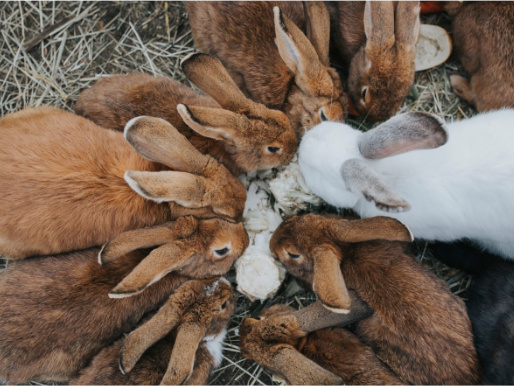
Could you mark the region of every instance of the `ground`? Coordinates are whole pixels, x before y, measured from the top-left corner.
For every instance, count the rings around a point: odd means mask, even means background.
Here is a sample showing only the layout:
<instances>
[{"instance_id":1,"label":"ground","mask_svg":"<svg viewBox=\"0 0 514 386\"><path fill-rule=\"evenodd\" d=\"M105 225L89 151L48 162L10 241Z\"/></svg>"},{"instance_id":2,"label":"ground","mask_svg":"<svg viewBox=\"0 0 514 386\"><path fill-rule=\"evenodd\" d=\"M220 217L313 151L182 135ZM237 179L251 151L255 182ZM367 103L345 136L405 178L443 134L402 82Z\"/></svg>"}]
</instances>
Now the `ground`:
<instances>
[{"instance_id":1,"label":"ground","mask_svg":"<svg viewBox=\"0 0 514 386\"><path fill-rule=\"evenodd\" d=\"M179 61L187 54L194 51L192 38L184 5L180 2L0 2L0 116L31 106L51 105L73 111L74 103L81 91L105 75L141 72L167 76L189 84L180 70ZM223 363L210 378L210 384L272 384L271 375L253 362L242 358L238 346L239 332L238 327L243 319L274 303L288 303L298 307L306 305L314 300L313 294L303 289L289 277L276 295L262 304L258 302L252 303L242 295L238 294L237 308L230 324L225 346ZM460 120L475 114L474 110L454 94L449 83L449 74L462 69L454 57L438 68L417 73L413 90L400 111L422 111L433 112L447 121ZM454 293L464 296L472 280L470 276L445 266L432 257L426 243L418 242L415 246L418 258L447 282ZM443 14L423 16L422 22L449 27L449 17ZM7 263L0 256L0 269ZM235 275L229 272L229 279Z\"/></svg>"}]
</instances>

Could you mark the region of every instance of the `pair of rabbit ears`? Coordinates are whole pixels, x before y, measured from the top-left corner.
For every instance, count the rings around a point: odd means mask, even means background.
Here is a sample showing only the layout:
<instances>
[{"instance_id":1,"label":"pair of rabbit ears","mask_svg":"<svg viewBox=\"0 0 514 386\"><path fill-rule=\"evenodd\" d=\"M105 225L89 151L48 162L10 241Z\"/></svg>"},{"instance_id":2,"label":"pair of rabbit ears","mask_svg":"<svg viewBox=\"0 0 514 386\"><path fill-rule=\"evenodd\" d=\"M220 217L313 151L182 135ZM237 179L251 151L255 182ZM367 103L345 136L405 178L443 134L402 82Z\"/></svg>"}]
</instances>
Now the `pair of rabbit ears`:
<instances>
[{"instance_id":1,"label":"pair of rabbit ears","mask_svg":"<svg viewBox=\"0 0 514 386\"><path fill-rule=\"evenodd\" d=\"M412 112L396 116L363 134L359 138L358 147L362 156L368 159L379 159L415 150L438 148L448 141L448 135L445 123L437 116L421 112ZM365 162L359 159L350 159L343 163L340 172L348 190L358 195L362 195L369 201L373 201L378 209L390 212L399 212L409 210L411 206L391 189L385 180Z\"/></svg>"},{"instance_id":2,"label":"pair of rabbit ears","mask_svg":"<svg viewBox=\"0 0 514 386\"><path fill-rule=\"evenodd\" d=\"M188 242L188 238L197 231L199 224L195 218L189 216L158 226L139 229L125 232L117 236L103 246L98 255L99 264L106 264L134 250L144 248L160 247L155 249L147 256L109 293L109 298L122 298L132 296L142 292L146 288L160 279L170 272L178 270L187 264L192 255L198 252L198 248L194 242Z\"/></svg>"},{"instance_id":3,"label":"pair of rabbit ears","mask_svg":"<svg viewBox=\"0 0 514 386\"><path fill-rule=\"evenodd\" d=\"M220 61L207 54L199 53L192 53L185 57L181 63L183 71L191 82L200 89L212 97L222 108L213 108L197 106L187 106L183 104L178 104L177 109L185 123L200 135L218 140L233 142L245 139L245 128L250 126L250 117L257 117L264 119L271 117L285 126L289 128L289 123L286 117L280 112L268 109L263 105L257 103L248 98L243 94Z\"/></svg>"},{"instance_id":4,"label":"pair of rabbit ears","mask_svg":"<svg viewBox=\"0 0 514 386\"><path fill-rule=\"evenodd\" d=\"M337 313L349 313L352 304L340 267L341 262L344 257L344 251L335 244L325 244L315 245L310 254L313 264L313 290L325 308ZM355 243L378 240L410 242L414 240L409 229L400 222L392 218L379 216L370 218L349 221L345 220L332 220L326 225L331 238L337 243Z\"/></svg>"},{"instance_id":5,"label":"pair of rabbit ears","mask_svg":"<svg viewBox=\"0 0 514 386\"><path fill-rule=\"evenodd\" d=\"M282 13L278 6L273 7L276 38L275 42L282 60L295 76L295 83L305 92L313 96L331 96L326 92L333 90L333 81L327 70L329 62L330 18L327 10L323 2L311 2L304 2L307 37L289 18Z\"/></svg>"},{"instance_id":6,"label":"pair of rabbit ears","mask_svg":"<svg viewBox=\"0 0 514 386\"><path fill-rule=\"evenodd\" d=\"M365 5L364 12L364 30L366 37L366 51L378 51L392 47L394 44L398 48L415 52L415 46L419 36L420 22L420 10L419 1L401 1L397 2L387 1L371 1L367 0Z\"/></svg>"},{"instance_id":7,"label":"pair of rabbit ears","mask_svg":"<svg viewBox=\"0 0 514 386\"><path fill-rule=\"evenodd\" d=\"M221 310L224 304L232 295L232 288L229 282L220 277L201 280L191 280L181 285L170 298L151 319L129 334L120 350L119 361L120 368L123 374L129 373L134 367L140 358L147 349L170 333L173 329L177 328L177 333L168 368L160 384L177 385L181 384L191 376L195 360L196 352L200 343L204 337L211 321L217 315L211 310ZM206 312L210 314L199 318L194 318L195 323L185 323L181 324L183 315L189 307L194 306L198 298L206 298L209 303L210 310L195 310L195 312Z\"/></svg>"}]
</instances>

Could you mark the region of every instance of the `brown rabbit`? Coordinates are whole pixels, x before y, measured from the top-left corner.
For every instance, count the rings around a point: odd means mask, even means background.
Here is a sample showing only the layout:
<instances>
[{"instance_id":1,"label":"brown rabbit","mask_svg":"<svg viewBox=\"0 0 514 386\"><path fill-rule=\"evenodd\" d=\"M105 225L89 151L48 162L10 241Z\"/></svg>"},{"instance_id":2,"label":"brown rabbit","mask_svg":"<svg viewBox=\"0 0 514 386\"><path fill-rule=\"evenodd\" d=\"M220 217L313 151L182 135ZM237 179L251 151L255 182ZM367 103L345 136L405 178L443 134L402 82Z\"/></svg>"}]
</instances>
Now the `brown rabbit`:
<instances>
[{"instance_id":1,"label":"brown rabbit","mask_svg":"<svg viewBox=\"0 0 514 386\"><path fill-rule=\"evenodd\" d=\"M406 251L406 241L413 240L409 230L398 221L387 217L376 217L350 221L338 218L315 215L307 215L286 220L277 228L270 242L271 251L283 262L290 273L310 284L322 303L336 312L348 312L351 305L348 289L354 289L367 304L374 310L374 314L356 324L356 334L363 343L371 347L379 359L387 365L402 382L417 384L473 384L479 381L479 372L470 323L463 301L451 294L445 283L412 258Z\"/></svg>"},{"instance_id":2,"label":"brown rabbit","mask_svg":"<svg viewBox=\"0 0 514 386\"><path fill-rule=\"evenodd\" d=\"M182 68L191 81L209 94L212 98L198 94L186 86L172 79L144 74L121 75L100 79L93 87L82 92L76 103L76 112L105 128L122 131L125 125L130 119L142 115L152 116L162 118L170 123L192 143L200 152L210 155L222 163L236 175L244 172L275 167L290 161L297 149L297 138L286 116L280 111L272 110L250 100L243 95L220 62L206 54L191 54L182 61Z\"/></svg>"},{"instance_id":3,"label":"brown rabbit","mask_svg":"<svg viewBox=\"0 0 514 386\"><path fill-rule=\"evenodd\" d=\"M206 278L226 273L248 245L248 237L241 223L235 224L219 219L197 220L192 217L186 217L166 225L131 233L134 242L123 256L115 256L121 249L105 249L103 254L110 262L102 267L97 261L98 248L49 257L38 257L10 263L0 276L0 377L16 383L26 382L31 379L65 381L74 376L88 363L97 352L133 329L145 313L156 308L181 284L190 278ZM138 248L147 247L164 244L145 258L145 251L127 252ZM127 291L121 294L120 285L113 289L123 278L121 287Z\"/></svg>"},{"instance_id":4,"label":"brown rabbit","mask_svg":"<svg viewBox=\"0 0 514 386\"><path fill-rule=\"evenodd\" d=\"M470 80L455 74L450 77L452 86L457 95L473 106L479 111L495 110L504 107L514 107L514 43L514 2L494 2L467 2L463 3L449 2L446 8L450 14L454 16L452 24L454 46L464 68L470 74Z\"/></svg>"},{"instance_id":5,"label":"brown rabbit","mask_svg":"<svg viewBox=\"0 0 514 386\"><path fill-rule=\"evenodd\" d=\"M52 107L26 108L0 119L0 213L0 254L11 259L66 252L101 245L118 233L131 229L162 223L183 215L194 215L202 219L218 216L237 221L241 219L246 197L245 186L223 166L211 157L201 154L172 126L162 119L146 117L136 118L128 123L124 134L101 128L85 118Z\"/></svg>"},{"instance_id":6,"label":"brown rabbit","mask_svg":"<svg viewBox=\"0 0 514 386\"><path fill-rule=\"evenodd\" d=\"M334 68L330 68L328 58L330 27L329 16L322 2L258 2L254 1L224 2L185 2L196 48L218 58L223 64L242 91L250 98L269 107L285 111L299 139L307 130L324 120L342 121L347 113L347 103L339 76ZM307 31L308 39L302 31Z\"/></svg>"},{"instance_id":7,"label":"brown rabbit","mask_svg":"<svg viewBox=\"0 0 514 386\"><path fill-rule=\"evenodd\" d=\"M121 338L113 344L101 350L93 359L90 365L81 371L77 379L71 380L70 384L131 384L205 384L212 369L220 365L221 361L222 346L229 318L233 313L235 306L232 288L227 281L216 277L202 280L191 280L181 285L155 315L141 326L130 333L126 339Z\"/></svg>"},{"instance_id":8,"label":"brown rabbit","mask_svg":"<svg viewBox=\"0 0 514 386\"><path fill-rule=\"evenodd\" d=\"M292 347L305 357L293 354L306 374L315 374L320 372L317 365L339 376L347 384L357 385L394 384L402 384L400 380L376 357L371 348L362 343L355 335L343 328L327 328L315 331L307 335L291 318L287 324L283 318L277 319L277 316L291 316L296 312L293 308L279 304L268 308L259 314L260 321L249 318L245 319L241 328L241 338L240 345L243 355L260 363L266 362L260 355L271 352L276 356L281 354L277 347L282 347L287 353ZM281 368L271 369L288 380L290 384L325 384L327 379L305 379L301 377L293 361L278 361L278 357L272 361ZM268 319L271 315L276 319ZM283 345L288 343L290 347ZM318 319L313 315L313 319Z\"/></svg>"},{"instance_id":9,"label":"brown rabbit","mask_svg":"<svg viewBox=\"0 0 514 386\"><path fill-rule=\"evenodd\" d=\"M331 35L334 51L343 67L343 72L348 78L348 91L355 107L359 114L373 121L386 120L395 114L410 91L414 80L414 72L415 46L418 39L420 22L419 15L419 1L405 1L394 2L388 1L346 1L334 2L326 1L331 21Z\"/></svg>"}]
</instances>

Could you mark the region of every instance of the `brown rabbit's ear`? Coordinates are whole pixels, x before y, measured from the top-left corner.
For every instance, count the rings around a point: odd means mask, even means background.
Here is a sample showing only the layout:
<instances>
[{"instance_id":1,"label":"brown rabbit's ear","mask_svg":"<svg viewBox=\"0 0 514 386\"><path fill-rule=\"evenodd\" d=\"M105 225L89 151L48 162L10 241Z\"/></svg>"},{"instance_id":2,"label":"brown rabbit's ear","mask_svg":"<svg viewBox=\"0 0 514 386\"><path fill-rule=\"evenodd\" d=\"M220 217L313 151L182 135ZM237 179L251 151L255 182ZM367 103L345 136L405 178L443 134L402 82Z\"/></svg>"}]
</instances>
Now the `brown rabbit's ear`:
<instances>
[{"instance_id":1,"label":"brown rabbit's ear","mask_svg":"<svg viewBox=\"0 0 514 386\"><path fill-rule=\"evenodd\" d=\"M326 94L328 90L332 90L333 86L332 80L326 69L322 64L315 49L308 39L298 27L282 13L279 7L273 7L276 38L275 40L280 56L287 66L295 75L295 83L305 92L314 96L318 96Z\"/></svg>"},{"instance_id":2,"label":"brown rabbit's ear","mask_svg":"<svg viewBox=\"0 0 514 386\"><path fill-rule=\"evenodd\" d=\"M172 201L184 207L193 208L203 207L205 205L202 201L205 189L203 178L189 173L171 171L149 172L134 171L130 170L125 172L125 180L134 191L145 198L159 203Z\"/></svg>"},{"instance_id":3,"label":"brown rabbit's ear","mask_svg":"<svg viewBox=\"0 0 514 386\"><path fill-rule=\"evenodd\" d=\"M306 33L309 40L312 44L318 55L320 61L324 66L329 66L329 52L330 30L330 16L323 1L304 1L304 8L306 23Z\"/></svg>"},{"instance_id":4,"label":"brown rabbit's ear","mask_svg":"<svg viewBox=\"0 0 514 386\"><path fill-rule=\"evenodd\" d=\"M392 1L371 1L367 0L364 9L364 29L366 37L366 50L376 50L377 48L386 49L391 47L395 44L394 17L394 6Z\"/></svg>"},{"instance_id":5,"label":"brown rabbit's ear","mask_svg":"<svg viewBox=\"0 0 514 386\"><path fill-rule=\"evenodd\" d=\"M124 130L124 134L125 138L138 153L145 158L168 166L172 169L198 174L203 170L207 162L207 157L199 152L192 144L169 123L163 119L151 117L142 116L134 118L127 123Z\"/></svg>"},{"instance_id":6,"label":"brown rabbit's ear","mask_svg":"<svg viewBox=\"0 0 514 386\"><path fill-rule=\"evenodd\" d=\"M382 158L414 150L436 148L443 145L447 142L448 135L444 121L438 117L429 113L419 112L411 112L398 115L381 124L377 127L361 135L359 141L358 146L361 153L365 158L372 159Z\"/></svg>"},{"instance_id":7,"label":"brown rabbit's ear","mask_svg":"<svg viewBox=\"0 0 514 386\"><path fill-rule=\"evenodd\" d=\"M351 300L341 272L340 265L341 257L337 254L331 246L323 245L315 248L312 255L314 264L313 281L313 290L316 294L323 305L328 309L336 313L350 313Z\"/></svg>"},{"instance_id":8,"label":"brown rabbit's ear","mask_svg":"<svg viewBox=\"0 0 514 386\"><path fill-rule=\"evenodd\" d=\"M343 179L349 191L359 195L363 195L366 200L373 201L378 209L390 212L402 212L410 209L410 205L395 193L379 175L368 165L358 159L351 159L344 162L340 170Z\"/></svg>"},{"instance_id":9,"label":"brown rabbit's ear","mask_svg":"<svg viewBox=\"0 0 514 386\"><path fill-rule=\"evenodd\" d=\"M408 227L399 221L390 217L380 216L349 221L345 220L334 220L329 225L330 233L334 239L340 242L347 243L354 243L375 240L402 241L409 242L413 242L413 236Z\"/></svg>"},{"instance_id":10,"label":"brown rabbit's ear","mask_svg":"<svg viewBox=\"0 0 514 386\"><path fill-rule=\"evenodd\" d=\"M402 48L415 52L415 46L419 36L420 26L420 8L419 1L399 1L396 6L395 23L395 30L396 44L402 46Z\"/></svg>"},{"instance_id":11,"label":"brown rabbit's ear","mask_svg":"<svg viewBox=\"0 0 514 386\"><path fill-rule=\"evenodd\" d=\"M320 366L297 351L294 348L284 347L277 352L272 360L275 367L287 380L292 385L340 385L344 384L343 380L338 376Z\"/></svg>"},{"instance_id":12,"label":"brown rabbit's ear","mask_svg":"<svg viewBox=\"0 0 514 386\"><path fill-rule=\"evenodd\" d=\"M184 243L173 242L162 246L154 250L145 258L112 290L108 293L110 298L120 298L132 296L140 293L149 286L159 280L167 274L184 266L195 251L193 247L186 248Z\"/></svg>"},{"instance_id":13,"label":"brown rabbit's ear","mask_svg":"<svg viewBox=\"0 0 514 386\"><path fill-rule=\"evenodd\" d=\"M218 102L224 109L237 112L247 109L255 103L249 99L243 94L220 61L207 54L199 53L191 53L182 60L181 65L184 72L188 79L200 89L205 92Z\"/></svg>"},{"instance_id":14,"label":"brown rabbit's ear","mask_svg":"<svg viewBox=\"0 0 514 386\"><path fill-rule=\"evenodd\" d=\"M203 107L187 106L179 103L177 110L186 124L193 130L202 136L211 138L217 140L223 140L235 143L237 139L244 138L244 131L249 125L249 121L245 116L221 109Z\"/></svg>"}]
</instances>

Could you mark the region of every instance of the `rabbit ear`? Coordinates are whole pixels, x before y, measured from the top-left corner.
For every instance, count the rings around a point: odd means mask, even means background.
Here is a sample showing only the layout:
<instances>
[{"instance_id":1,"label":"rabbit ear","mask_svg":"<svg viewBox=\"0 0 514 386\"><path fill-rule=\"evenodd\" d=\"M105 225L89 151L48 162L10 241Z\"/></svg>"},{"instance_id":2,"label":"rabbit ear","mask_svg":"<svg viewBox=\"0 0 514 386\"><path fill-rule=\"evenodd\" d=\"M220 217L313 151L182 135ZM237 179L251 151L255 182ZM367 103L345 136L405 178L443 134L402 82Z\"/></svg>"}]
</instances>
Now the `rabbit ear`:
<instances>
[{"instance_id":1,"label":"rabbit ear","mask_svg":"<svg viewBox=\"0 0 514 386\"><path fill-rule=\"evenodd\" d=\"M202 200L204 195L205 189L203 178L188 173L172 171L149 172L145 172L129 170L125 172L124 178L131 188L137 193L145 198L159 203L172 201L184 207L193 208L199 208L206 205Z\"/></svg>"},{"instance_id":2,"label":"rabbit ear","mask_svg":"<svg viewBox=\"0 0 514 386\"><path fill-rule=\"evenodd\" d=\"M205 335L207 327L191 323L188 323L179 325L172 353L166 372L161 382L161 385L179 385L185 382L192 374L194 365L196 352L201 341Z\"/></svg>"},{"instance_id":3,"label":"rabbit ear","mask_svg":"<svg viewBox=\"0 0 514 386\"><path fill-rule=\"evenodd\" d=\"M380 216L350 221L344 220L334 220L329 224L330 234L338 241L344 243L353 243L362 242L379 239L380 240L413 242L413 238L412 234L408 228L399 221L390 217Z\"/></svg>"},{"instance_id":4,"label":"rabbit ear","mask_svg":"<svg viewBox=\"0 0 514 386\"><path fill-rule=\"evenodd\" d=\"M320 366L291 347L284 347L277 352L272 360L275 367L287 380L292 385L340 385L344 384L342 379L338 376Z\"/></svg>"},{"instance_id":5,"label":"rabbit ear","mask_svg":"<svg viewBox=\"0 0 514 386\"><path fill-rule=\"evenodd\" d=\"M162 163L175 170L179 170L197 174L202 172L209 158L202 154L181 134L169 123L163 119L151 117L142 116L134 118L127 123L124 130L124 135L126 139L130 144L141 156L154 162Z\"/></svg>"},{"instance_id":6,"label":"rabbit ear","mask_svg":"<svg viewBox=\"0 0 514 386\"><path fill-rule=\"evenodd\" d=\"M255 104L243 94L220 61L207 54L197 53L192 53L184 58L181 63L183 71L191 82L218 102L222 108L232 111L239 112L248 109Z\"/></svg>"},{"instance_id":7,"label":"rabbit ear","mask_svg":"<svg viewBox=\"0 0 514 386\"><path fill-rule=\"evenodd\" d=\"M375 202L377 208L385 211L394 212L401 212L410 209L410 205L396 194L378 174L371 167L360 160L356 159L350 159L343 163L340 172L348 190L356 194L362 194L366 200Z\"/></svg>"},{"instance_id":8,"label":"rabbit ear","mask_svg":"<svg viewBox=\"0 0 514 386\"><path fill-rule=\"evenodd\" d=\"M107 263L136 249L147 248L158 246L174 240L179 237L186 237L194 232L198 227L198 222L193 216L187 216L178 218L176 221L157 226L133 230L122 233L117 236L104 245L98 255L98 260L100 264Z\"/></svg>"},{"instance_id":9,"label":"rabbit ear","mask_svg":"<svg viewBox=\"0 0 514 386\"><path fill-rule=\"evenodd\" d=\"M211 138L217 140L223 140L235 143L237 139L245 138L245 130L250 124L248 120L245 116L221 109L203 107L187 106L179 103L177 110L186 124L193 130L202 136Z\"/></svg>"},{"instance_id":10,"label":"rabbit ear","mask_svg":"<svg viewBox=\"0 0 514 386\"><path fill-rule=\"evenodd\" d=\"M333 84L332 79L322 64L312 44L298 27L282 13L279 7L273 7L276 38L275 40L280 56L287 66L295 75L295 83L305 92L314 96L318 96L326 94L326 90L333 90Z\"/></svg>"},{"instance_id":11,"label":"rabbit ear","mask_svg":"<svg viewBox=\"0 0 514 386\"><path fill-rule=\"evenodd\" d=\"M340 269L340 265L341 257L336 253L332 247L324 245L315 248L312 255L314 264L313 273L313 290L316 294L323 305L328 309L336 313L346 313L350 312L351 300Z\"/></svg>"},{"instance_id":12,"label":"rabbit ear","mask_svg":"<svg viewBox=\"0 0 514 386\"><path fill-rule=\"evenodd\" d=\"M149 286L159 280L167 274L183 267L196 250L192 247L188 247L183 243L174 242L162 246L154 250L145 258L112 290L108 293L110 298L120 298L132 296L140 293Z\"/></svg>"},{"instance_id":13,"label":"rabbit ear","mask_svg":"<svg viewBox=\"0 0 514 386\"><path fill-rule=\"evenodd\" d=\"M306 33L308 38L318 55L320 62L325 66L329 66L329 52L330 30L330 16L323 1L306 1L304 4L304 8L306 23Z\"/></svg>"},{"instance_id":14,"label":"rabbit ear","mask_svg":"<svg viewBox=\"0 0 514 386\"><path fill-rule=\"evenodd\" d=\"M396 44L405 49L410 51L415 52L415 46L419 36L420 26L420 10L419 1L401 1L397 3L395 18L395 30Z\"/></svg>"},{"instance_id":15,"label":"rabbit ear","mask_svg":"<svg viewBox=\"0 0 514 386\"><path fill-rule=\"evenodd\" d=\"M402 153L413 150L436 148L443 145L447 142L448 136L444 122L439 117L423 112L412 112L399 115L392 118L360 136L358 146L361 153L365 158L373 159L386 157Z\"/></svg>"},{"instance_id":16,"label":"rabbit ear","mask_svg":"<svg viewBox=\"0 0 514 386\"><path fill-rule=\"evenodd\" d=\"M364 12L364 29L366 37L366 51L380 49L387 49L393 46L395 42L394 25L394 6L392 1L371 1L367 0L365 5Z\"/></svg>"}]
</instances>

